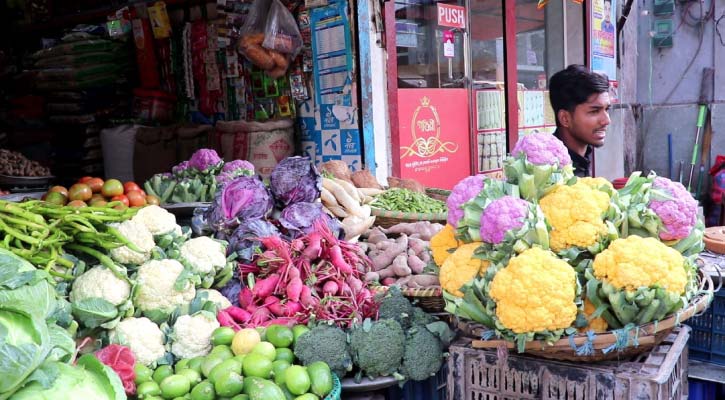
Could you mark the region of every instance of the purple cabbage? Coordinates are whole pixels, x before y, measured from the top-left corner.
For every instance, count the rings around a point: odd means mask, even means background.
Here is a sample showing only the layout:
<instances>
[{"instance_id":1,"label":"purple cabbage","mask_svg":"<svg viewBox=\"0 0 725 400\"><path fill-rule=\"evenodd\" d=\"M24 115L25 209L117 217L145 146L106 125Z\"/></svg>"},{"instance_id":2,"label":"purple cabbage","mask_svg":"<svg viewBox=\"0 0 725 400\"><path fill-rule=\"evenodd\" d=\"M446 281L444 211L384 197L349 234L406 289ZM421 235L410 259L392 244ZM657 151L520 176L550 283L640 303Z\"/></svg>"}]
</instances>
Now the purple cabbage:
<instances>
[{"instance_id":1,"label":"purple cabbage","mask_svg":"<svg viewBox=\"0 0 725 400\"><path fill-rule=\"evenodd\" d=\"M557 165L561 167L572 163L568 151L563 142L551 134L547 133L533 133L520 138L511 152L512 157L517 157L522 153L526 155L528 161L535 165Z\"/></svg>"},{"instance_id":2,"label":"purple cabbage","mask_svg":"<svg viewBox=\"0 0 725 400\"><path fill-rule=\"evenodd\" d=\"M273 208L273 200L267 188L262 181L255 177L242 176L235 179L224 186L217 194L207 217L208 223L216 232L223 231L228 232L239 224L247 220L265 218Z\"/></svg>"},{"instance_id":3,"label":"purple cabbage","mask_svg":"<svg viewBox=\"0 0 725 400\"><path fill-rule=\"evenodd\" d=\"M668 178L658 177L654 179L652 187L665 192L674 199L670 200L650 200L649 204L649 208L657 214L661 221L664 229L660 231L659 235L660 239L666 241L683 239L689 236L697 222L697 211L698 203L681 183L672 181Z\"/></svg>"},{"instance_id":4,"label":"purple cabbage","mask_svg":"<svg viewBox=\"0 0 725 400\"><path fill-rule=\"evenodd\" d=\"M479 174L481 175L470 176L462 180L454 186L452 191L448 197L446 203L448 211L447 222L456 229L458 227L458 223L463 217L464 211L463 213L462 205L477 196L483 188L485 175Z\"/></svg>"},{"instance_id":5,"label":"purple cabbage","mask_svg":"<svg viewBox=\"0 0 725 400\"><path fill-rule=\"evenodd\" d=\"M270 181L271 190L280 208L283 208L292 204L300 202L312 202L318 199L321 191L322 179L320 175L312 163L309 157L288 157L280 162L274 169L271 174Z\"/></svg>"},{"instance_id":6,"label":"purple cabbage","mask_svg":"<svg viewBox=\"0 0 725 400\"><path fill-rule=\"evenodd\" d=\"M313 223L321 218L328 226L336 237L340 237L342 227L338 220L329 217L323 210L321 203L300 202L288 206L282 211L278 220L280 224L288 231L288 235L293 239L314 231Z\"/></svg>"},{"instance_id":7,"label":"purple cabbage","mask_svg":"<svg viewBox=\"0 0 725 400\"><path fill-rule=\"evenodd\" d=\"M219 156L215 150L211 149L202 148L193 153L189 161L189 167L194 168L200 171L206 171L214 168L219 166L222 162L222 160Z\"/></svg>"},{"instance_id":8,"label":"purple cabbage","mask_svg":"<svg viewBox=\"0 0 725 400\"><path fill-rule=\"evenodd\" d=\"M480 232L482 241L494 244L500 244L504 239L506 232L520 229L523 225L528 215L530 202L511 196L504 196L490 203L483 211L481 218L481 225Z\"/></svg>"},{"instance_id":9,"label":"purple cabbage","mask_svg":"<svg viewBox=\"0 0 725 400\"><path fill-rule=\"evenodd\" d=\"M280 233L276 227L266 220L262 219L246 220L240 224L228 239L229 243L227 250L227 255L231 255L232 253L236 253L239 261L246 263L251 263L254 255L261 250L261 245L260 238L272 236L280 236Z\"/></svg>"}]
</instances>

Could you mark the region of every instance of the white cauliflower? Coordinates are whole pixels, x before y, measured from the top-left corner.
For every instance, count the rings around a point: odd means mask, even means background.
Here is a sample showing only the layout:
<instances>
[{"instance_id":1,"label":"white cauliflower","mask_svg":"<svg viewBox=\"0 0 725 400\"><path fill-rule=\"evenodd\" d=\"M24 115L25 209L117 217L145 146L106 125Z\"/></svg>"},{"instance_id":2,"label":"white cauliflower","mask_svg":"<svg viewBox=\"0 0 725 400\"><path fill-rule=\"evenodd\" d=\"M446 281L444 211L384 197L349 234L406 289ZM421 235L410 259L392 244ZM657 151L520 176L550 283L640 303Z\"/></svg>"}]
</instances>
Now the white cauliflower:
<instances>
[{"instance_id":1,"label":"white cauliflower","mask_svg":"<svg viewBox=\"0 0 725 400\"><path fill-rule=\"evenodd\" d=\"M131 290L131 286L128 281L119 278L111 271L103 266L97 266L81 274L73 283L69 298L71 302L75 302L89 298L99 298L104 299L115 306L119 306L128 300Z\"/></svg>"},{"instance_id":2,"label":"white cauliflower","mask_svg":"<svg viewBox=\"0 0 725 400\"><path fill-rule=\"evenodd\" d=\"M137 214L131 219L143 223L154 236L175 232L179 234L181 233L181 228L177 225L175 215L165 209L155 205L149 205L138 210Z\"/></svg>"},{"instance_id":3,"label":"white cauliflower","mask_svg":"<svg viewBox=\"0 0 725 400\"><path fill-rule=\"evenodd\" d=\"M166 351L164 344L164 335L157 325L147 318L137 318L131 317L123 320L111 331L109 337L111 342L123 345L129 347L135 357L137 362L147 366L154 364L159 358L163 357Z\"/></svg>"},{"instance_id":4,"label":"white cauliflower","mask_svg":"<svg viewBox=\"0 0 725 400\"><path fill-rule=\"evenodd\" d=\"M208 355L212 347L211 342L212 332L220 326L213 314L205 312L201 312L192 316L186 315L180 316L175 322L171 336L173 340L171 351L176 357L182 359Z\"/></svg>"},{"instance_id":5,"label":"white cauliflower","mask_svg":"<svg viewBox=\"0 0 725 400\"><path fill-rule=\"evenodd\" d=\"M147 229L145 225L132 219L118 224L109 224L116 229L126 238L144 252L140 253L130 249L126 246L124 246L110 250L111 257L116 261L123 264L131 264L140 265L150 258L151 252L155 245L151 232Z\"/></svg>"},{"instance_id":6,"label":"white cauliflower","mask_svg":"<svg viewBox=\"0 0 725 400\"><path fill-rule=\"evenodd\" d=\"M164 259L162 260L151 260L139 267L136 277L137 284L138 286L134 302L138 309L145 313L159 311L167 314L173 312L177 306L188 304L194 299L196 292L193 284L187 282L183 291L177 291L174 286L177 279L183 271L184 268L180 262L170 259Z\"/></svg>"},{"instance_id":7,"label":"white cauliflower","mask_svg":"<svg viewBox=\"0 0 725 400\"><path fill-rule=\"evenodd\" d=\"M226 297L216 290L212 289L200 289L199 292L202 293L207 293L207 300L213 302L217 307L220 310L226 309L232 305L230 301Z\"/></svg>"},{"instance_id":8,"label":"white cauliflower","mask_svg":"<svg viewBox=\"0 0 725 400\"><path fill-rule=\"evenodd\" d=\"M180 247L180 254L183 260L187 261L193 272L203 274L207 274L212 272L216 269L220 269L224 267L226 263L225 249L222 244L206 236L202 236L187 241Z\"/></svg>"}]
</instances>

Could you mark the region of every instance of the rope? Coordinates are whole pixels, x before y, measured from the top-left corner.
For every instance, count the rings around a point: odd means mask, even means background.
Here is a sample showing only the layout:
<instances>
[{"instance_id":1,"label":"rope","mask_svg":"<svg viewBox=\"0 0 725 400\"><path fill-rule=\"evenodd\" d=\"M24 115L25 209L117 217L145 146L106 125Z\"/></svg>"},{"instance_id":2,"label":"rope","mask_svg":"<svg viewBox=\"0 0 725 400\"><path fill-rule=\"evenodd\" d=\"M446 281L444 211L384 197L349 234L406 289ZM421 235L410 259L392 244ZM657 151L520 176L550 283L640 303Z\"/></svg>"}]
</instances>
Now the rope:
<instances>
[{"instance_id":1,"label":"rope","mask_svg":"<svg viewBox=\"0 0 725 400\"><path fill-rule=\"evenodd\" d=\"M569 335L569 343L572 348L575 352L577 356L589 356L594 354L594 349L593 342L596 334L593 330L589 330L586 332L587 338L586 342L581 345L582 346L577 347L574 341L574 335Z\"/></svg>"}]
</instances>

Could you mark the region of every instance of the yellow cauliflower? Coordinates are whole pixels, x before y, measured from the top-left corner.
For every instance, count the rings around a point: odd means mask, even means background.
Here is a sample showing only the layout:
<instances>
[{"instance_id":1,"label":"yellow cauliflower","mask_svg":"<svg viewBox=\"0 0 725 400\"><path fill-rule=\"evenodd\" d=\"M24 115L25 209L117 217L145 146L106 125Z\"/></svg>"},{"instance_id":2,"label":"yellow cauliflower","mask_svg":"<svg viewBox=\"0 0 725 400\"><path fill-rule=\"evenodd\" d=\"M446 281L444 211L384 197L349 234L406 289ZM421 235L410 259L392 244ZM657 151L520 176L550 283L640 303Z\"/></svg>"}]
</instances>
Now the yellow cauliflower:
<instances>
[{"instance_id":1,"label":"yellow cauliflower","mask_svg":"<svg viewBox=\"0 0 725 400\"><path fill-rule=\"evenodd\" d=\"M641 287L657 286L666 288L668 292L675 293L679 295L684 294L688 281L688 275L684 265L684 257L676 250L666 245L654 238L644 238L635 235L622 239L617 239L605 250L596 256L593 263L594 276L618 289L633 291Z\"/></svg>"},{"instance_id":2,"label":"yellow cauliflower","mask_svg":"<svg viewBox=\"0 0 725 400\"><path fill-rule=\"evenodd\" d=\"M576 272L568 263L549 251L535 247L524 251L510 260L507 266L496 273L490 285L489 294L496 304L496 316L502 325L516 334L559 330L569 328L576 319L578 310L576 305L577 289Z\"/></svg>"},{"instance_id":3,"label":"yellow cauliflower","mask_svg":"<svg viewBox=\"0 0 725 400\"><path fill-rule=\"evenodd\" d=\"M474 243L465 244L457 248L443 263L440 269L439 278L442 288L448 292L458 297L463 297L463 293L459 289L479 274L484 274L490 263L485 260L474 258L474 251L482 244L479 242L472 242Z\"/></svg>"},{"instance_id":4,"label":"yellow cauliflower","mask_svg":"<svg viewBox=\"0 0 725 400\"><path fill-rule=\"evenodd\" d=\"M584 184L594 189L599 189L603 187L610 189L614 189L612 183L606 179L601 177L582 177L577 179L577 182Z\"/></svg>"},{"instance_id":5,"label":"yellow cauliflower","mask_svg":"<svg viewBox=\"0 0 725 400\"><path fill-rule=\"evenodd\" d=\"M610 207L610 198L606 193L592 188L589 182L580 180L575 184L570 186L566 185L560 185L540 200L540 205L548 222L551 226L552 230L550 234L550 248L557 253L572 247L589 248L596 245L608 232L608 228L602 217Z\"/></svg>"},{"instance_id":6,"label":"yellow cauliflower","mask_svg":"<svg viewBox=\"0 0 725 400\"><path fill-rule=\"evenodd\" d=\"M596 311L596 307L588 300L590 299L585 299L584 304L584 315L588 321L588 325L585 327L578 330L581 332L586 332L591 330L597 333L606 332L608 328L608 325L605 319L601 317L591 318L590 316Z\"/></svg>"},{"instance_id":7,"label":"yellow cauliflower","mask_svg":"<svg viewBox=\"0 0 725 400\"><path fill-rule=\"evenodd\" d=\"M442 230L441 230L431 238L430 245L434 261L439 268L451 254L449 250L458 248L462 243L455 239L455 235L456 231L451 224L446 224Z\"/></svg>"}]
</instances>

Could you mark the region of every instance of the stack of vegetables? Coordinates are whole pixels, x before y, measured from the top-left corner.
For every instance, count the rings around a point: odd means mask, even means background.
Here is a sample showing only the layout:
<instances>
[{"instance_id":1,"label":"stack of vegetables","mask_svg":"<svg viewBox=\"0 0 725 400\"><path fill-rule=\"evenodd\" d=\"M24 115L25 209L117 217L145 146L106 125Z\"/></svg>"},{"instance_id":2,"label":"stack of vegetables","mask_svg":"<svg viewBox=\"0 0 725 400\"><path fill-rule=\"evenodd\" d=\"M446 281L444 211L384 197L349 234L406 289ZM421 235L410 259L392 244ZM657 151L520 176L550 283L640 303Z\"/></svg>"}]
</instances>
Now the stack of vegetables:
<instances>
[{"instance_id":1,"label":"stack of vegetables","mask_svg":"<svg viewBox=\"0 0 725 400\"><path fill-rule=\"evenodd\" d=\"M213 199L219 187L239 176L254 176L254 167L250 162L243 160L236 160L225 163L213 149L198 149L188 161L184 161L173 167L171 173L156 174L143 184L147 194L157 197L161 204L177 203L208 202Z\"/></svg>"},{"instance_id":2,"label":"stack of vegetables","mask_svg":"<svg viewBox=\"0 0 725 400\"><path fill-rule=\"evenodd\" d=\"M696 217L697 203L681 184L651 174L645 178L636 172L619 192L603 178L577 178L572 175L571 161L563 144L548 134L531 134L521 139L505 163L506 181L477 176L466 178L455 186L448 200L448 224L430 241L434 260L440 268L440 279L449 312L487 326L493 335L516 342L520 352L531 339L550 343L579 331L629 330L638 325L661 320L682 310L696 292L696 272L693 259L703 248L702 237L703 227Z\"/></svg>"}]
</instances>

